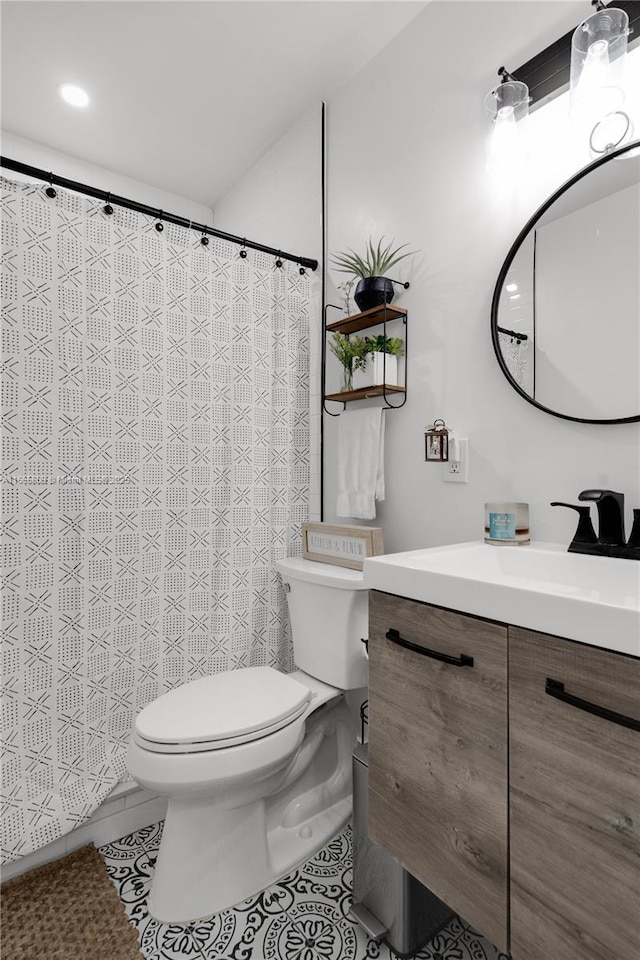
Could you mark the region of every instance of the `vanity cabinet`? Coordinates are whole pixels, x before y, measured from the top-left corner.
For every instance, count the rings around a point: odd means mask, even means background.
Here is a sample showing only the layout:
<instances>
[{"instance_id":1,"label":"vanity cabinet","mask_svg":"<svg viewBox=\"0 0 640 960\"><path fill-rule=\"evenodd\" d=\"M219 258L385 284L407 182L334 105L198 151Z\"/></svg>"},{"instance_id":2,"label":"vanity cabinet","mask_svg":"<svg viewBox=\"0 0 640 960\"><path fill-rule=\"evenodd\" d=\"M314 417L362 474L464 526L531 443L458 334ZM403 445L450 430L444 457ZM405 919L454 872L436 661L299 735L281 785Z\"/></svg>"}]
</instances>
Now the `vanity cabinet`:
<instances>
[{"instance_id":1,"label":"vanity cabinet","mask_svg":"<svg viewBox=\"0 0 640 960\"><path fill-rule=\"evenodd\" d=\"M624 717L640 721L640 659L517 628L509 628L510 693L511 947L514 960L541 960L552 957L564 960L637 960L640 956L640 731L624 725ZM610 719L588 712L591 705L612 712ZM570 700L556 699L558 693Z\"/></svg>"},{"instance_id":2,"label":"vanity cabinet","mask_svg":"<svg viewBox=\"0 0 640 960\"><path fill-rule=\"evenodd\" d=\"M438 897L515 960L639 960L640 951L640 658L479 618L373 590L370 595L369 766L369 834Z\"/></svg>"},{"instance_id":3,"label":"vanity cabinet","mask_svg":"<svg viewBox=\"0 0 640 960\"><path fill-rule=\"evenodd\" d=\"M507 783L507 630L505 626L372 590L370 595L369 680L369 835L389 851L413 875L501 949L506 949L508 920Z\"/></svg>"}]
</instances>

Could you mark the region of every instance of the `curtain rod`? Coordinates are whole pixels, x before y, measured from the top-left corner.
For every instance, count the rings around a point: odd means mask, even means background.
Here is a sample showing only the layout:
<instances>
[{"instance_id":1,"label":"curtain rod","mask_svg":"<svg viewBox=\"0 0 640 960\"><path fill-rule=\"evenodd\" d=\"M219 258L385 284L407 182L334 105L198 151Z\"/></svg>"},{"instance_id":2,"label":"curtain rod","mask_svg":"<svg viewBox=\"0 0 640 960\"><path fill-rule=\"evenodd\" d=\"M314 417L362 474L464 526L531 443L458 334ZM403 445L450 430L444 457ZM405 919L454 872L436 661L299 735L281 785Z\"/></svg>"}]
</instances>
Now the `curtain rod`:
<instances>
[{"instance_id":1,"label":"curtain rod","mask_svg":"<svg viewBox=\"0 0 640 960\"><path fill-rule=\"evenodd\" d=\"M497 328L498 332L511 337L519 340L524 341L528 340L528 335L524 333L520 333L504 328L498 325Z\"/></svg>"},{"instance_id":2,"label":"curtain rod","mask_svg":"<svg viewBox=\"0 0 640 960\"><path fill-rule=\"evenodd\" d=\"M3 156L0 159L0 166L5 168L46 182L67 189L145 214L159 221L163 221L181 226L249 248L270 254L280 259L300 264L300 266L316 270L318 266L318 260L293 255L259 243L236 236L164 211L60 176Z\"/></svg>"}]
</instances>

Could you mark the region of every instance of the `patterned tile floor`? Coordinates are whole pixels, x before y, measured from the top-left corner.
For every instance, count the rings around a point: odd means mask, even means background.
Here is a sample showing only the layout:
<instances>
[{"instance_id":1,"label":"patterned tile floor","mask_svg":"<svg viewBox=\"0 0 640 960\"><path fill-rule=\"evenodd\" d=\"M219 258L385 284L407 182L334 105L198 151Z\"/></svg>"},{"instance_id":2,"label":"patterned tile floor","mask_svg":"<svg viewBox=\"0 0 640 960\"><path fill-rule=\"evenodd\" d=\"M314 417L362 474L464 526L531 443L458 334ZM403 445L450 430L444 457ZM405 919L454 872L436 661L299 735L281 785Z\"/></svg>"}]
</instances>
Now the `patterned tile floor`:
<instances>
[{"instance_id":1,"label":"patterned tile floor","mask_svg":"<svg viewBox=\"0 0 640 960\"><path fill-rule=\"evenodd\" d=\"M148 960L296 960L365 960L370 957L391 960L397 956L385 945L369 940L364 931L347 917L351 899L351 833L349 828L298 869L260 894L234 908L187 926L161 924L148 916L146 903L162 829L162 822L99 848L108 869L132 924L137 928L143 953ZM455 919L416 956L421 960L509 960L459 919Z\"/></svg>"}]
</instances>

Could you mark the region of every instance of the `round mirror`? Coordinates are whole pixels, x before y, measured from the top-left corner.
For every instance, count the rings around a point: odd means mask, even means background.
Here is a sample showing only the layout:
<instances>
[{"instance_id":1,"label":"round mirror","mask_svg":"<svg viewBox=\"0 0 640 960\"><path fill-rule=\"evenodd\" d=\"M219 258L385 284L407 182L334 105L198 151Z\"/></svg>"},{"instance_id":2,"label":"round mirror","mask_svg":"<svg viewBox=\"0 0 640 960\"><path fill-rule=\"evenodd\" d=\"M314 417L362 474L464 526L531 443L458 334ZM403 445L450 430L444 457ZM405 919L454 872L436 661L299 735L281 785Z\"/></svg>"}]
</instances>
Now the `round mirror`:
<instances>
[{"instance_id":1,"label":"round mirror","mask_svg":"<svg viewBox=\"0 0 640 960\"><path fill-rule=\"evenodd\" d=\"M555 416L588 423L616 423L640 420L640 157L638 140L595 161L562 186L539 209L517 237L500 272L492 302L492 339L499 365L512 386L527 401Z\"/></svg>"}]
</instances>

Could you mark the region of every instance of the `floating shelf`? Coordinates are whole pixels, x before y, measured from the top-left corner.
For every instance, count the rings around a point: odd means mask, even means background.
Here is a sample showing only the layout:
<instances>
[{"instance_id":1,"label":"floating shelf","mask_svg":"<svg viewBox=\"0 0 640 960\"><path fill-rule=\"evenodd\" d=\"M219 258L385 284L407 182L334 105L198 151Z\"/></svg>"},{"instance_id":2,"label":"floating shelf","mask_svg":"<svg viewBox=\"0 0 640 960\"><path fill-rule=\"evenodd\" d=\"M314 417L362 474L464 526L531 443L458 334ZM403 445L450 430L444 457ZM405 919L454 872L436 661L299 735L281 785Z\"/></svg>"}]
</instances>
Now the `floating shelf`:
<instances>
[{"instance_id":1,"label":"floating shelf","mask_svg":"<svg viewBox=\"0 0 640 960\"><path fill-rule=\"evenodd\" d=\"M339 332L345 334L353 333L380 324L401 318L406 320L407 313L406 309L384 304L326 325L326 332Z\"/></svg>"}]
</instances>

